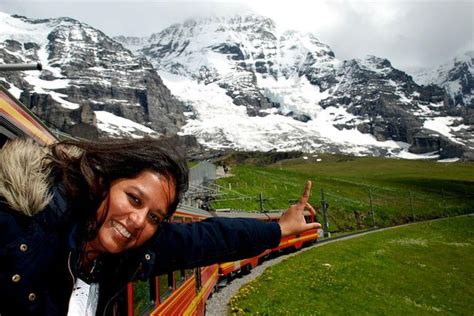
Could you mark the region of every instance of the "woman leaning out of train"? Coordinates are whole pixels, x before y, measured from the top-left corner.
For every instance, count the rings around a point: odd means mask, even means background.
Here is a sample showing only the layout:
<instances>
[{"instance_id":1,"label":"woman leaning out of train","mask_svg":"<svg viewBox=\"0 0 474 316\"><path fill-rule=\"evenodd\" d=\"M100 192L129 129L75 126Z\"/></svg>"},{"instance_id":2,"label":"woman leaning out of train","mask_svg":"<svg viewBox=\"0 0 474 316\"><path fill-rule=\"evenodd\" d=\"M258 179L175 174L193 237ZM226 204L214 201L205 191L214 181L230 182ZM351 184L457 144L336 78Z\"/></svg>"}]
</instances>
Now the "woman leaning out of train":
<instances>
[{"instance_id":1,"label":"woman leaning out of train","mask_svg":"<svg viewBox=\"0 0 474 316\"><path fill-rule=\"evenodd\" d=\"M184 159L164 140L144 139L131 141L121 140L100 143L84 142L62 142L43 148L28 140L16 140L6 144L0 153L0 315L99 315L112 313L111 302L125 289L128 282L179 269L189 268L254 256L267 249L277 246L281 237L320 227L317 223L306 224L303 214L305 207L314 212L308 202L311 186L309 180L300 201L288 209L277 223L267 223L256 220L212 218L200 222L187 224L173 224L168 222L187 187L188 170Z\"/></svg>"}]
</instances>

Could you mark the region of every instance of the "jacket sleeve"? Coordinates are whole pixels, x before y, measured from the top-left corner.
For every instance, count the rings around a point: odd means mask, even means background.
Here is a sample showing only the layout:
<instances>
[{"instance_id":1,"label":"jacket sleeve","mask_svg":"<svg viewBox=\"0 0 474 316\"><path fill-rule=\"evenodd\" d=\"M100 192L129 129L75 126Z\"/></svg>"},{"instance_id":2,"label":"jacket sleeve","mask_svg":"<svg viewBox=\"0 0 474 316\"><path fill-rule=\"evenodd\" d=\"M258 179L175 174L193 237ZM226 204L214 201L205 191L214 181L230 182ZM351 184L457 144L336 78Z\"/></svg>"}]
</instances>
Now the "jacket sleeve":
<instances>
[{"instance_id":1,"label":"jacket sleeve","mask_svg":"<svg viewBox=\"0 0 474 316\"><path fill-rule=\"evenodd\" d=\"M238 218L233 219L223 218L211 218L200 222L185 224L164 224L151 243L151 250L156 255L152 274L157 274L178 269L209 265L220 262L225 262L255 256L266 250L277 246L281 239L281 231L277 222L263 222L258 220Z\"/></svg>"}]
</instances>

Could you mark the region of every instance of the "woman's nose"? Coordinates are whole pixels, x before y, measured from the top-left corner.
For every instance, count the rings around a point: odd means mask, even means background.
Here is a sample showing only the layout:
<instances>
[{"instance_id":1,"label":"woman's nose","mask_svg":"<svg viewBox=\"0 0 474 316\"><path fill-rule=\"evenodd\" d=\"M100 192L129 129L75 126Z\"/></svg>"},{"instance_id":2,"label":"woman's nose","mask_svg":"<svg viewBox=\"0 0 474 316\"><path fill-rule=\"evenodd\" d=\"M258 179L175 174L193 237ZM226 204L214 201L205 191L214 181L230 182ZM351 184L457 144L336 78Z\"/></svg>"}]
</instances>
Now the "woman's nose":
<instances>
[{"instance_id":1,"label":"woman's nose","mask_svg":"<svg viewBox=\"0 0 474 316\"><path fill-rule=\"evenodd\" d=\"M132 211L129 215L129 219L132 224L135 228L142 228L146 222L147 210L143 209L139 210L136 210Z\"/></svg>"}]
</instances>

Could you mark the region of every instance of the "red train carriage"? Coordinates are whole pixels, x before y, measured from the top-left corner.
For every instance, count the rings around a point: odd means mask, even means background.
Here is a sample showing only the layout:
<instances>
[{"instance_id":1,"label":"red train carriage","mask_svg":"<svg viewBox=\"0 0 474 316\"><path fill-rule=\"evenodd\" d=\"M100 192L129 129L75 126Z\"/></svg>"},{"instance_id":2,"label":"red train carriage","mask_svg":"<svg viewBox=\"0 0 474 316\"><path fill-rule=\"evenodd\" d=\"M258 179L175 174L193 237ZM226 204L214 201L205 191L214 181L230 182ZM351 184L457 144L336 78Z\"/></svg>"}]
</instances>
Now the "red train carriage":
<instances>
[{"instance_id":1,"label":"red train carriage","mask_svg":"<svg viewBox=\"0 0 474 316\"><path fill-rule=\"evenodd\" d=\"M242 272L247 272L256 267L260 262L271 254L283 251L284 250L300 249L304 245L315 242L319 236L317 228L298 235L287 236L282 238L279 245L273 249L269 249L255 257L245 259L232 262L223 263L219 264L219 273L220 277L229 280L237 273ZM231 212L219 212L217 215L221 217L230 217L234 218L239 217L251 217L267 221L278 221L283 212L254 213ZM314 215L307 211L305 211L305 218L307 222L315 222L315 219Z\"/></svg>"},{"instance_id":2,"label":"red train carriage","mask_svg":"<svg viewBox=\"0 0 474 316\"><path fill-rule=\"evenodd\" d=\"M0 84L0 148L8 139L12 139L18 137L29 137L41 144L50 144L58 140L56 137L32 112L21 103L2 86Z\"/></svg>"}]
</instances>

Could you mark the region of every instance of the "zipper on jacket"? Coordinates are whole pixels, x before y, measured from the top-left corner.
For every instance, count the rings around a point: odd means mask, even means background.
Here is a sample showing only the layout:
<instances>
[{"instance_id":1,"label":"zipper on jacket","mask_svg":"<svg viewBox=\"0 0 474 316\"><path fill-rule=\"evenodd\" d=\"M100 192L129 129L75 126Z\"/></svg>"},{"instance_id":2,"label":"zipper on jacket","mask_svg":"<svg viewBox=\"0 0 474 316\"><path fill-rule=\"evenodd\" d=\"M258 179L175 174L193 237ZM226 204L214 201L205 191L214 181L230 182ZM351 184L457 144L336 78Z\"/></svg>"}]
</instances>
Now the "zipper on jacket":
<instances>
[{"instance_id":1,"label":"zipper on jacket","mask_svg":"<svg viewBox=\"0 0 474 316\"><path fill-rule=\"evenodd\" d=\"M72 270L71 265L71 261L70 263L72 253L70 250L68 257L68 268L72 281L72 289L71 294L73 293L75 285L75 280Z\"/></svg>"}]
</instances>

